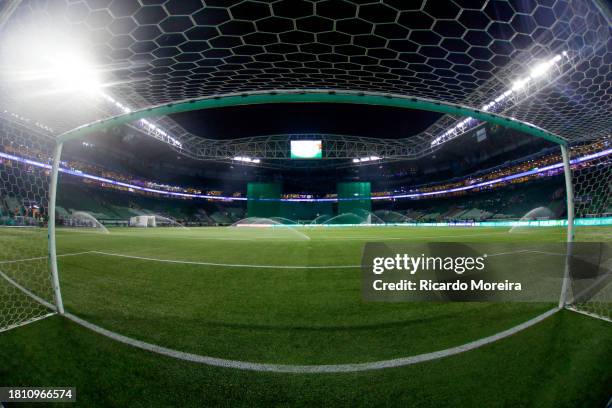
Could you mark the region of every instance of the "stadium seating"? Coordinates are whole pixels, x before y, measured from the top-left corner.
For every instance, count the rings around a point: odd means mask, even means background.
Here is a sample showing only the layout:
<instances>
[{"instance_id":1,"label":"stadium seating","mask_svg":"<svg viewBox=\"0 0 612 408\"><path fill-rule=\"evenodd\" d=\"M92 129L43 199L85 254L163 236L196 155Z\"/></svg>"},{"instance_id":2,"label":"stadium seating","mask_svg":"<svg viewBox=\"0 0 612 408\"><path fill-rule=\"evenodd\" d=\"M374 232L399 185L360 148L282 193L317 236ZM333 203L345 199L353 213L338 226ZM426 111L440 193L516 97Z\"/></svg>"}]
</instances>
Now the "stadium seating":
<instances>
[{"instance_id":1,"label":"stadium seating","mask_svg":"<svg viewBox=\"0 0 612 408\"><path fill-rule=\"evenodd\" d=\"M373 211L386 210L397 213L396 219L411 220L419 222L458 221L470 221L519 219L531 210L538 207L546 207L551 211L552 217L562 218L566 212L564 188L561 177L552 177L505 185L505 187L416 200L373 201ZM245 209L242 203L219 201L183 199L153 194L136 193L125 190L106 188L92 182L83 181L83 179L66 177L63 180L58 191L58 219L67 218L72 211L86 211L102 222L124 221L135 215L156 214L183 222L198 225L229 225L245 217ZM12 196L0 197L0 217L14 217L18 215L26 215L24 204ZM389 219L385 222L402 222ZM612 208L608 208L607 212L612 212Z\"/></svg>"}]
</instances>

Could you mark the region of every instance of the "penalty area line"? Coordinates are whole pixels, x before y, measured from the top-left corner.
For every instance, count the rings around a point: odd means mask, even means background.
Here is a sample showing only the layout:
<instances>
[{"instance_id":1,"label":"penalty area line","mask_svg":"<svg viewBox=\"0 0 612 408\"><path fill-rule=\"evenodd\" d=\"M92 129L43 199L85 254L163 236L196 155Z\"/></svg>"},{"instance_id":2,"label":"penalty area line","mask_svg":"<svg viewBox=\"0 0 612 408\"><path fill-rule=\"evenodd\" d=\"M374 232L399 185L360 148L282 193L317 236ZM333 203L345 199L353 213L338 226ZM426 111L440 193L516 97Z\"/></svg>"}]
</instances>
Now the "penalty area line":
<instances>
[{"instance_id":1,"label":"penalty area line","mask_svg":"<svg viewBox=\"0 0 612 408\"><path fill-rule=\"evenodd\" d=\"M278 269L345 269L349 268L353 269L357 268L361 268L361 265L338 265L336 266L332 265L312 266L290 265L263 265L241 264L231 264L181 260L163 259L139 256L105 252L101 251L89 251L89 253L116 257L156 262L182 264L208 266L230 267L253 268Z\"/></svg>"},{"instance_id":2,"label":"penalty area line","mask_svg":"<svg viewBox=\"0 0 612 408\"><path fill-rule=\"evenodd\" d=\"M452 356L482 347L510 336L526 329L542 321L556 313L561 309L553 308L525 322L506 330L490 336L458 346L437 351L408 357L363 363L324 365L294 365L259 363L245 361L225 359L188 353L164 347L125 336L103 328L69 313L63 315L68 319L99 334L127 345L158 354L185 361L220 367L261 372L269 372L303 374L342 373L366 371L405 366ZM39 303L54 311L55 307L50 303L30 291L0 271L0 276L8 282ZM24 324L45 318L56 313L51 313L36 319L22 323Z\"/></svg>"}]
</instances>

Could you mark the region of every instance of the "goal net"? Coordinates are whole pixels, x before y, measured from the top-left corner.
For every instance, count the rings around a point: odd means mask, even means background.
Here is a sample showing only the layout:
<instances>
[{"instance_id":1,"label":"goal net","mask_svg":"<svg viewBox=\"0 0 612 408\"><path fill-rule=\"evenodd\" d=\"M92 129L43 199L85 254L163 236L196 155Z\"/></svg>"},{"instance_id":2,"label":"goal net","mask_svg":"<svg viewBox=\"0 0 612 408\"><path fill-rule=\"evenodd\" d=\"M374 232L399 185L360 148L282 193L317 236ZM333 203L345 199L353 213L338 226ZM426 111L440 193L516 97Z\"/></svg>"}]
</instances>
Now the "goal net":
<instances>
[{"instance_id":1,"label":"goal net","mask_svg":"<svg viewBox=\"0 0 612 408\"><path fill-rule=\"evenodd\" d=\"M612 218L612 144L609 137L596 142L571 148L572 172L573 177L575 217L580 220L575 232L580 241L582 229L589 228L596 228L606 219ZM571 283L568 295L568 308L576 311L607 320L612 322L612 259L609 245L602 248L597 254L599 267L591 273L585 274L578 270L570 270ZM589 235L596 237L599 242L610 242L611 238L610 232L603 228L594 235L592 230ZM591 145L598 145L594 153ZM591 150L587 155L586 150Z\"/></svg>"},{"instance_id":2,"label":"goal net","mask_svg":"<svg viewBox=\"0 0 612 408\"><path fill-rule=\"evenodd\" d=\"M51 310L43 304L52 301L53 293L48 263L48 248L47 233L49 170L29 164L29 160L48 163L54 142L25 127L0 116L0 332L49 315Z\"/></svg>"},{"instance_id":3,"label":"goal net","mask_svg":"<svg viewBox=\"0 0 612 408\"><path fill-rule=\"evenodd\" d=\"M579 241L584 223L598 224L611 216L610 116L610 19L597 0L559 0L528 2L447 2L443 8L433 0L418 2L344 0L340 2L304 1L294 10L281 1L265 5L260 2L205 2L178 12L167 6L125 7L123 2L81 2L84 14L50 1L21 1L13 14L0 18L0 65L6 67L0 81L0 331L47 315L50 311L42 304L54 298L47 259L47 231L49 175L52 152L57 137L81 126L130 112L135 119L138 110L163 105L166 117L142 117L119 130L119 121L103 132L114 134L128 145L146 137L165 144L181 157L225 163L231 160L253 164L288 158L283 143L270 135L236 141L202 137L187 130L170 114L183 100L205 98L219 108L227 100L283 100L316 91L316 100L383 100L427 106L446 113L428 127L410 135L401 133L381 151L370 151L381 144L373 138L337 139L336 151L355 157L346 166L383 158L385 164L408 157L439 158L452 141L465 144L465 150L475 154L479 143L486 144L486 132L467 140L466 133L481 125L481 115L492 114L534 125L571 144L576 218L584 222L576 228ZM609 319L612 292L607 273L590 282L575 275L568 294L569 308ZM117 169L93 169L85 163L81 170L94 172L88 192L102 183L126 194L136 188L150 193L161 187L156 183L144 186L136 177L116 177ZM175 224L152 215L137 216L127 202L110 199L103 210L121 226L151 227ZM103 211L83 195L76 206L58 208L58 217L79 228L99 228L92 218L102 220ZM469 207L427 213L431 220L474 222L490 216L488 208ZM504 146L494 146L473 160L485 161L497 152L523 148L517 139ZM226 226L235 222L227 210L214 217L199 212L202 221ZM64 53L52 31L65 31L76 43ZM542 171L560 175L559 158L551 154ZM473 117L457 116L457 108L453 103L473 109ZM471 157L447 155L451 174L457 162ZM64 62L80 62L73 55L89 60L65 70ZM608 230L601 228L598 241L610 241ZM67 55L51 65L48 54ZM155 208L153 200L142 200L142 208ZM409 183L402 182L403 195L411 195ZM84 175L73 171L73 180L80 183ZM414 219L413 214L404 213L395 219ZM597 237L597 227L590 227L589 237ZM75 81L75 71L89 80ZM503 169L490 177L504 178ZM365 175L354 169L357 180ZM72 209L89 213L73 215ZM90 50L92 55L80 55L83 50ZM526 165L525 173L536 170ZM71 141L86 144L84 138Z\"/></svg>"}]
</instances>

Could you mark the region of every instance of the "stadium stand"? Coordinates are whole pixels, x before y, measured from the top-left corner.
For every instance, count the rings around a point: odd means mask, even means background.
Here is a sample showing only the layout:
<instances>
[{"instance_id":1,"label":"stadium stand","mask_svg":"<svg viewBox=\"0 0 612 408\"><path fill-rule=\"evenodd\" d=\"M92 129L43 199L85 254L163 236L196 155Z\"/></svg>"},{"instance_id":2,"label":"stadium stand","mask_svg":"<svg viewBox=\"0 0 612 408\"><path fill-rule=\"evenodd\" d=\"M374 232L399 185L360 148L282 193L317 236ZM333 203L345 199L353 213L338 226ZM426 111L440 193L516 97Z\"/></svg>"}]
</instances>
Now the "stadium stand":
<instances>
[{"instance_id":1,"label":"stadium stand","mask_svg":"<svg viewBox=\"0 0 612 408\"><path fill-rule=\"evenodd\" d=\"M81 172L138 186L165 191L217 196L221 195L239 197L244 194L238 191L226 192L190 187L182 187L153 181L123 173L130 166L118 166L111 170L99 165L76 160L61 163L63 167L73 170L77 176L63 175L58 197L58 217L60 221L70 216L72 211L86 211L105 223L121 223L136 215L156 214L194 225L227 225L245 217L245 208L236 202L225 202L221 200L183 199L85 178L78 177ZM439 194L430 199L388 201L376 200L374 210L390 210L398 213L398 217L419 222L444 221L458 221L505 220L518 219L532 209L541 206L548 208L555 218L561 217L565 214L564 193L560 170L556 169L461 192ZM482 170L470 175L439 183L419 185L372 193L373 197L413 192L426 193L468 186L551 165L560 162L559 154L546 149L519 161L512 161L496 167ZM32 223L31 218L44 223L46 210L31 203L23 203L11 196L0 197L0 222L7 224L17 222L17 217L26 217L18 222ZM35 148L8 145L0 147L0 151L46 164L51 160ZM603 150L609 146L607 141L575 147L573 154L582 156ZM0 159L0 166L13 167L13 171L19 171L22 178L32 178L34 166L27 166L24 171L7 159ZM317 197L306 193L285 193L282 198ZM612 204L605 209L605 214L594 214L598 216L612 213ZM587 162L579 165L579 169L589 167ZM334 198L336 194L328 193L324 197ZM390 218L385 222L397 222Z\"/></svg>"},{"instance_id":2,"label":"stadium stand","mask_svg":"<svg viewBox=\"0 0 612 408\"><path fill-rule=\"evenodd\" d=\"M506 185L507 188L476 192L448 197L438 197L429 199L396 201L392 204L376 201L374 211L383 211L385 222L404 222L409 221L422 222L508 220L518 219L534 208L547 207L556 219L563 217L565 212L563 184L561 178L533 180L527 183ZM73 181L62 185L58 197L59 204L58 217L60 221L74 211L87 211L102 222L111 224L126 220L135 215L159 215L172 218L189 225L229 225L245 217L245 208L232 204L210 200L163 197L156 195L133 194L125 191L99 188L96 184Z\"/></svg>"}]
</instances>

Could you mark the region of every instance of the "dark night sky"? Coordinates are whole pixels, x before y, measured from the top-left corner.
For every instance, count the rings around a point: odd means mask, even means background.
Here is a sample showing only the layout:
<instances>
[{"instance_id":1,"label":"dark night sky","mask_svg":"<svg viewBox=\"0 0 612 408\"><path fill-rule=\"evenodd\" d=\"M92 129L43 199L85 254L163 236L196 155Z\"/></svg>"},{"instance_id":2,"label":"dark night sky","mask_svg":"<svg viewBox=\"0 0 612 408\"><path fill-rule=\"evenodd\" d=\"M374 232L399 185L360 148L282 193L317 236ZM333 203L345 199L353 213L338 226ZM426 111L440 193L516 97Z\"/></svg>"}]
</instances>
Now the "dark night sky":
<instances>
[{"instance_id":1,"label":"dark night sky","mask_svg":"<svg viewBox=\"0 0 612 408\"><path fill-rule=\"evenodd\" d=\"M364 105L342 104L298 103L294 104L276 104L241 106L228 108L203 110L172 115L170 116L189 131L199 136L216 139L230 139L263 135L293 133L328 133L385 138L395 138L408 137L418 133L425 129L439 118L441 114L425 111Z\"/></svg>"}]
</instances>

